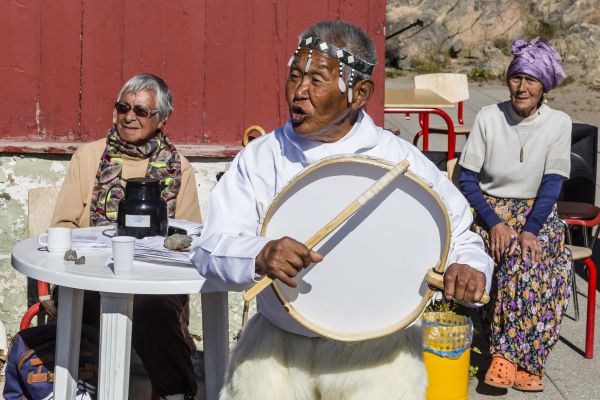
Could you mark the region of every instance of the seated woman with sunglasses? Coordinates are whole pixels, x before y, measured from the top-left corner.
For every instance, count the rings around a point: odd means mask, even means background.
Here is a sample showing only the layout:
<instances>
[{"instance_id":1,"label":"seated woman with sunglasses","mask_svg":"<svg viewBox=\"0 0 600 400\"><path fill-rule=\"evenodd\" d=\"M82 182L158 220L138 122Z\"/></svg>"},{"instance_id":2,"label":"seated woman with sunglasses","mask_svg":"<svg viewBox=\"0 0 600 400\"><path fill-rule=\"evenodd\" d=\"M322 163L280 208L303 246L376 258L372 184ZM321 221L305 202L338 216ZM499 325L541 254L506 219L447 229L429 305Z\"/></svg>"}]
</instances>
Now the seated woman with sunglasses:
<instances>
[{"instance_id":1,"label":"seated woman with sunglasses","mask_svg":"<svg viewBox=\"0 0 600 400\"><path fill-rule=\"evenodd\" d=\"M172 94L162 78L149 74L141 74L131 78L120 90L113 112L113 125L109 130L106 138L83 145L73 156L52 219L52 225L75 228L108 224L116 217L117 205L123 194L121 190L112 191L108 197L106 192L116 183L123 185L128 178L141 177L158 178L165 186L161 194L168 206L168 216L197 222L201 220L194 173L190 164L175 148L162 131L173 110ZM153 388L152 399L167 398L193 399L197 389L190 356L195 347L187 327L189 312L188 295L136 295L134 301L132 343L147 369ZM99 298L98 293L85 293L83 322L98 326Z\"/></svg>"}]
</instances>

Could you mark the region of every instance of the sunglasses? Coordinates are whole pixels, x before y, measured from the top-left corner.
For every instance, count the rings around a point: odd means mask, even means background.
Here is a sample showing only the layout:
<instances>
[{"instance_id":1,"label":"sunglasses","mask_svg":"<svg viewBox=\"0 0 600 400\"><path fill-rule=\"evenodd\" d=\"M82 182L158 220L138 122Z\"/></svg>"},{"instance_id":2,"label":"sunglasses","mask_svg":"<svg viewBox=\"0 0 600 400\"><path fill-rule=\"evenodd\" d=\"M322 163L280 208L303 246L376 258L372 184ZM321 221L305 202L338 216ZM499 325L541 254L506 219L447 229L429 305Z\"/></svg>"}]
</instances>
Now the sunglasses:
<instances>
[{"instance_id":1,"label":"sunglasses","mask_svg":"<svg viewBox=\"0 0 600 400\"><path fill-rule=\"evenodd\" d=\"M116 102L114 107L118 114L126 114L130 111L134 111L132 112L138 117L145 118L149 118L160 111L158 110L150 110L144 107L140 106L133 106L133 109L130 105L120 102Z\"/></svg>"}]
</instances>

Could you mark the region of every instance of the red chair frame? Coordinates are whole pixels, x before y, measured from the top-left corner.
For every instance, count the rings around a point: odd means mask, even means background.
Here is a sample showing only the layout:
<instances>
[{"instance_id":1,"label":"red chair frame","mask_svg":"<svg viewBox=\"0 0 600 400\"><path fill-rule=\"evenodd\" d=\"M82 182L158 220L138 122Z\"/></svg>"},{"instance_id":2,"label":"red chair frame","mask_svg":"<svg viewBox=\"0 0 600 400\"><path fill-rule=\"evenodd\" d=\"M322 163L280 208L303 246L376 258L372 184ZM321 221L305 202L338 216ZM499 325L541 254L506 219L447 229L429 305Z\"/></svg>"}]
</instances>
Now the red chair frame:
<instances>
[{"instance_id":1,"label":"red chair frame","mask_svg":"<svg viewBox=\"0 0 600 400\"><path fill-rule=\"evenodd\" d=\"M596 284L597 274L596 267L590 256L582 260L586 264L588 271L588 298L587 309L585 350L584 357L589 359L593 358L594 328L595 330L595 314L596 292Z\"/></svg>"},{"instance_id":2,"label":"red chair frame","mask_svg":"<svg viewBox=\"0 0 600 400\"><path fill-rule=\"evenodd\" d=\"M39 281L37 282L38 296L39 301L28 308L21 320L20 326L20 330L28 328L31 324L31 322L35 316L39 314L42 311L48 311L47 306L44 306L44 302L50 302L51 300L49 284L47 282Z\"/></svg>"}]
</instances>

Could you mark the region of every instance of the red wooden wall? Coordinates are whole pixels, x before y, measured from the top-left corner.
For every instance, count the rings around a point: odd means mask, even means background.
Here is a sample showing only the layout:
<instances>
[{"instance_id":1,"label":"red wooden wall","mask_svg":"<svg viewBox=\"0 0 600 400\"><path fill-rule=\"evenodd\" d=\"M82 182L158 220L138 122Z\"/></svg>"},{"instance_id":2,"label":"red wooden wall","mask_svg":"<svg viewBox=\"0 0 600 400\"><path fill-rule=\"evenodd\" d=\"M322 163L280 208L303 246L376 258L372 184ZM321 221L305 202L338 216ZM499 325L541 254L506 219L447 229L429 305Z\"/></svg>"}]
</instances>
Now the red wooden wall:
<instances>
[{"instance_id":1,"label":"red wooden wall","mask_svg":"<svg viewBox=\"0 0 600 400\"><path fill-rule=\"evenodd\" d=\"M376 43L380 64L375 71L376 95L369 105L369 111L378 123L383 123L383 87L385 0L305 0L301 1L253 0L157 0L135 1L109 0L95 1L73 0L5 0L0 2L0 111L0 151L71 152L78 143L102 137L110 126L112 119L112 107L119 89L128 78L140 72L151 72L163 77L173 92L175 109L166 130L176 143L194 145L186 147L195 155L230 156L239 146L244 128L257 123L270 130L288 119L283 90L288 71L286 65L301 32L313 23L326 19L343 19L365 28Z\"/></svg>"}]
</instances>

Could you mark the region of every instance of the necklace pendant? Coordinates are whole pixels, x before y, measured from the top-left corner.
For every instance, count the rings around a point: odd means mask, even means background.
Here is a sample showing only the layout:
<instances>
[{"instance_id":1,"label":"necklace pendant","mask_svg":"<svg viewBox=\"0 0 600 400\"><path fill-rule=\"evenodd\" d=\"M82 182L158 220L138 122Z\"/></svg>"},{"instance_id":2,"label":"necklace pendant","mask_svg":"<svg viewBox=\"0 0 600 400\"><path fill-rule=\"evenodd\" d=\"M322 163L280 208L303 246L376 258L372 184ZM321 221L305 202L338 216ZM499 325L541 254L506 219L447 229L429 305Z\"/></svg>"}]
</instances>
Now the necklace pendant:
<instances>
[{"instance_id":1,"label":"necklace pendant","mask_svg":"<svg viewBox=\"0 0 600 400\"><path fill-rule=\"evenodd\" d=\"M522 146L520 149L520 162L523 163L524 157L524 150Z\"/></svg>"}]
</instances>

